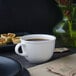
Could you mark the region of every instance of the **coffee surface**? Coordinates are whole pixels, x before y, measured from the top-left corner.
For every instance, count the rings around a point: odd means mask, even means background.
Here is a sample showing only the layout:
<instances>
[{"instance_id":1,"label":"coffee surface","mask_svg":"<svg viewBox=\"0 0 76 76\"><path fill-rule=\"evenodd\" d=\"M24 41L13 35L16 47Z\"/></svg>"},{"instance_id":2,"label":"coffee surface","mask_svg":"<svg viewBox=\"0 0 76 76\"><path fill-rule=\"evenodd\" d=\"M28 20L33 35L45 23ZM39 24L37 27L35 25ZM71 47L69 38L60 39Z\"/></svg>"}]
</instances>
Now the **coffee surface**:
<instances>
[{"instance_id":1,"label":"coffee surface","mask_svg":"<svg viewBox=\"0 0 76 76\"><path fill-rule=\"evenodd\" d=\"M48 39L36 38L32 38L34 39L28 39L25 41L47 41Z\"/></svg>"}]
</instances>

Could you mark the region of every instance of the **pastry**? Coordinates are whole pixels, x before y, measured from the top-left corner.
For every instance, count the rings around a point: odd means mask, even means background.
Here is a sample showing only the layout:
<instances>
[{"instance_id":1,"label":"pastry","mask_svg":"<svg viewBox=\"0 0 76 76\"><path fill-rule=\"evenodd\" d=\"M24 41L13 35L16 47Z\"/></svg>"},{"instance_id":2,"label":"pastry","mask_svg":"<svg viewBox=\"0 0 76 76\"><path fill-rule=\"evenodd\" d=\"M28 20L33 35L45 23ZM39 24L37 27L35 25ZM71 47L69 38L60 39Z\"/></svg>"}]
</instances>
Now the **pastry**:
<instances>
[{"instance_id":1,"label":"pastry","mask_svg":"<svg viewBox=\"0 0 76 76\"><path fill-rule=\"evenodd\" d=\"M5 38L6 39L8 43L12 41L12 38L16 36L17 35L13 33L9 33L7 34L1 34L1 38Z\"/></svg>"},{"instance_id":2,"label":"pastry","mask_svg":"<svg viewBox=\"0 0 76 76\"><path fill-rule=\"evenodd\" d=\"M7 41L5 38L0 38L0 46L4 45L8 42Z\"/></svg>"},{"instance_id":3,"label":"pastry","mask_svg":"<svg viewBox=\"0 0 76 76\"><path fill-rule=\"evenodd\" d=\"M16 36L16 34L14 33L8 33L8 37L12 38Z\"/></svg>"},{"instance_id":4,"label":"pastry","mask_svg":"<svg viewBox=\"0 0 76 76\"><path fill-rule=\"evenodd\" d=\"M12 42L15 44L20 43L20 37L14 37L13 39L12 37Z\"/></svg>"}]
</instances>

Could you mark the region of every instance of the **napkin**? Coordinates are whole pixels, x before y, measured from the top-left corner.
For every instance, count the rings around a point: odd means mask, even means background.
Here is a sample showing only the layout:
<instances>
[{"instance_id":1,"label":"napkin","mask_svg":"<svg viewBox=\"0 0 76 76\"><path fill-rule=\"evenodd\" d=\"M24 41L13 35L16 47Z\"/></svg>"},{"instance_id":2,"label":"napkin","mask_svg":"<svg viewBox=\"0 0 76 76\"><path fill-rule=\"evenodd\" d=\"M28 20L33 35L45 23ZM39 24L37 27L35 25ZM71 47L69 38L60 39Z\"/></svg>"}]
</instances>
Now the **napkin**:
<instances>
[{"instance_id":1,"label":"napkin","mask_svg":"<svg viewBox=\"0 0 76 76\"><path fill-rule=\"evenodd\" d=\"M74 55L70 56L68 56L59 60L55 61L52 63L47 67L48 71L53 73L59 76L76 76L76 55L72 56Z\"/></svg>"}]
</instances>

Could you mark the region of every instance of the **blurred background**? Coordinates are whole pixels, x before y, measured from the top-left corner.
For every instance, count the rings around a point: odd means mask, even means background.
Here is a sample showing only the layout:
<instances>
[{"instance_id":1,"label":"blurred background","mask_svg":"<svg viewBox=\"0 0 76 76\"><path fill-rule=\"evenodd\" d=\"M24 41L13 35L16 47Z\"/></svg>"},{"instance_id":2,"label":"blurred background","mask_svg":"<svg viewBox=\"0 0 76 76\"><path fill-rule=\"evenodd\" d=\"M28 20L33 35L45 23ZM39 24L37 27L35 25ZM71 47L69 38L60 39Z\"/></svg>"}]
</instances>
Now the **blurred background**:
<instances>
[{"instance_id":1,"label":"blurred background","mask_svg":"<svg viewBox=\"0 0 76 76\"><path fill-rule=\"evenodd\" d=\"M52 34L52 30L55 25L62 19L62 14L60 8L59 9L57 2L56 4L55 0L0 0L0 33L15 32L22 32L37 33L43 33Z\"/></svg>"}]
</instances>

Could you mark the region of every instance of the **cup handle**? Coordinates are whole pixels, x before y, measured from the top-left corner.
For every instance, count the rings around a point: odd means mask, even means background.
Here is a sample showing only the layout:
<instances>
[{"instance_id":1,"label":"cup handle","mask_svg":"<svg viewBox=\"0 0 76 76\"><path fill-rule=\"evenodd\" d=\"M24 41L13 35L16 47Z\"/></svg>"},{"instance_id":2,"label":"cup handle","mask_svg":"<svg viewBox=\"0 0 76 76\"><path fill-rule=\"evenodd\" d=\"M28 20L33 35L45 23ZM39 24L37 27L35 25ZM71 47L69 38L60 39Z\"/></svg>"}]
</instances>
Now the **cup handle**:
<instances>
[{"instance_id":1,"label":"cup handle","mask_svg":"<svg viewBox=\"0 0 76 76\"><path fill-rule=\"evenodd\" d=\"M27 57L27 55L26 51L24 52L21 48L22 52L22 53L19 52L19 48L20 48L22 44L23 46L23 43L19 43L15 46L15 50L16 54Z\"/></svg>"}]
</instances>

